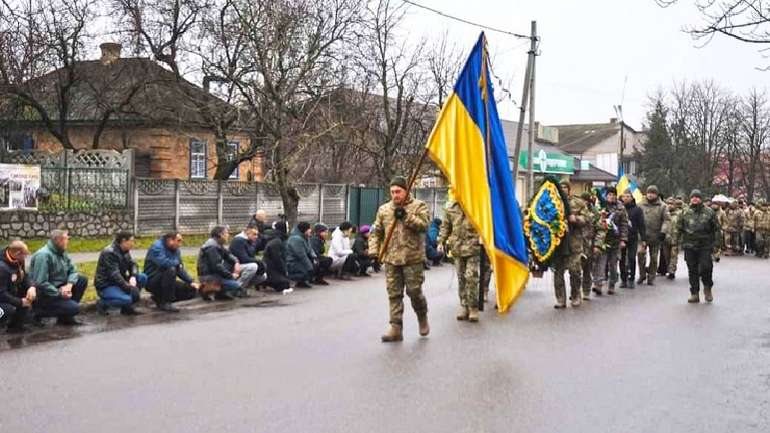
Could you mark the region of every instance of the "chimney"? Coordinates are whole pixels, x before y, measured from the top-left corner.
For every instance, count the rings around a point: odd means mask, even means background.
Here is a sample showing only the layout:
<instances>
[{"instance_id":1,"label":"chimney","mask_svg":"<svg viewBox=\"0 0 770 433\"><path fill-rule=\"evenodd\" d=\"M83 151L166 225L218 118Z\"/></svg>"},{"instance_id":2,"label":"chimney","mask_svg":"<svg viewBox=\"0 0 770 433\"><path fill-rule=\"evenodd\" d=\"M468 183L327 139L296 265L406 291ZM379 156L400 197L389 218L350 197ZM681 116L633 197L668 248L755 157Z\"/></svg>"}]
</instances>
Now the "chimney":
<instances>
[{"instance_id":1,"label":"chimney","mask_svg":"<svg viewBox=\"0 0 770 433\"><path fill-rule=\"evenodd\" d=\"M610 124L616 124L618 122L618 118L614 117L613 117L611 118L610 119Z\"/></svg>"},{"instance_id":2,"label":"chimney","mask_svg":"<svg viewBox=\"0 0 770 433\"><path fill-rule=\"evenodd\" d=\"M100 45L101 53L101 63L104 65L108 65L120 59L122 46L120 43L109 42L105 42Z\"/></svg>"}]
</instances>

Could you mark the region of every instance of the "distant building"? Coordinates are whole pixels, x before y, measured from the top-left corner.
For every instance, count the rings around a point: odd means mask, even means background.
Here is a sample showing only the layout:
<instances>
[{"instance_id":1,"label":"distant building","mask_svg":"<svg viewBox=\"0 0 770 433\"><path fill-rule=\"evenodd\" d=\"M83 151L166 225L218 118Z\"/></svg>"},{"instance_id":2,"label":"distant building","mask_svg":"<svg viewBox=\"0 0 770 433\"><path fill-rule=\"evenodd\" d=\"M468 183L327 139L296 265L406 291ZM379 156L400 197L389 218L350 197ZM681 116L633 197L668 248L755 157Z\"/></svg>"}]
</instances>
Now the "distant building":
<instances>
[{"instance_id":1,"label":"distant building","mask_svg":"<svg viewBox=\"0 0 770 433\"><path fill-rule=\"evenodd\" d=\"M134 173L141 177L189 179L211 179L217 166L216 145L211 119L221 112L233 113L233 120L226 125L227 147L234 153L250 145L250 135L241 116L245 115L238 108L223 101L202 88L176 76L149 58L121 58L121 44L107 43L101 45L102 53L101 59L77 62L75 69L78 79L72 87L67 120L70 139L76 149L94 149L94 136L99 135L98 148L118 150L135 149ZM62 149L61 144L48 130L34 111L28 109L24 119L3 119L0 123L5 146L10 150L39 149L57 151ZM34 88L55 123L59 114L56 101L58 80L57 74L67 73L62 68L35 79ZM257 155L253 160L242 162L229 178L235 180L263 180L262 155Z\"/></svg>"},{"instance_id":2,"label":"distant building","mask_svg":"<svg viewBox=\"0 0 770 433\"><path fill-rule=\"evenodd\" d=\"M587 163L614 175L619 175L618 164L621 146L621 137L625 144L623 152L623 172L637 177L640 167L635 155L642 151L645 134L612 117L608 123L587 124L553 125L549 127L558 129L558 146L560 150L577 158L583 163Z\"/></svg>"}]
</instances>

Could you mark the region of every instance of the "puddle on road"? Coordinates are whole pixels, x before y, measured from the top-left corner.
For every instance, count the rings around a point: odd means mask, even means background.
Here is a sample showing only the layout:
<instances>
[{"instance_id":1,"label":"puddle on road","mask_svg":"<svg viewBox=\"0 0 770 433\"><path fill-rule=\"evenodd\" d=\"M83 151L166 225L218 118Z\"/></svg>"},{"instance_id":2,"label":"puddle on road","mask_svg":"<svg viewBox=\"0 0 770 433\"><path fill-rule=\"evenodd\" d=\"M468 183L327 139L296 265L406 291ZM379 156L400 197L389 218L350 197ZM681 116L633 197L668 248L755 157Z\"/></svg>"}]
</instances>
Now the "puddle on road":
<instances>
[{"instance_id":1,"label":"puddle on road","mask_svg":"<svg viewBox=\"0 0 770 433\"><path fill-rule=\"evenodd\" d=\"M0 331L0 353L6 350L18 349L38 344L69 339L134 327L193 320L213 313L229 311L236 311L242 308L266 308L285 307L291 305L283 303L278 299L267 299L251 298L240 301L230 302L210 302L196 301L180 303L181 312L177 314L160 313L152 308L139 308L144 314L137 316L123 316L114 310L107 318L92 312L86 313L79 316L86 324L82 326L72 327L59 326L55 324L55 319L46 319L46 326L42 328L29 325L27 333L19 334L10 334Z\"/></svg>"}]
</instances>

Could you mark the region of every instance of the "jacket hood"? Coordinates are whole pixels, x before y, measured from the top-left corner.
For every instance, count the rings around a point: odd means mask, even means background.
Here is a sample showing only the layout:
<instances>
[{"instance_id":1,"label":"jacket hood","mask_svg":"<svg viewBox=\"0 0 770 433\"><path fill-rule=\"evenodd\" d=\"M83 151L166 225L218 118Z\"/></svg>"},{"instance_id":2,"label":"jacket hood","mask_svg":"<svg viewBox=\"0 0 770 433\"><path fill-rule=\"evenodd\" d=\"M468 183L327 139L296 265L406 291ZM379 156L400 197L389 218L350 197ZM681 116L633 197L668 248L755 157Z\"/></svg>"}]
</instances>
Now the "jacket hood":
<instances>
[{"instance_id":1,"label":"jacket hood","mask_svg":"<svg viewBox=\"0 0 770 433\"><path fill-rule=\"evenodd\" d=\"M245 233L242 232L235 236L235 238L245 239L248 240L248 238Z\"/></svg>"},{"instance_id":2,"label":"jacket hood","mask_svg":"<svg viewBox=\"0 0 770 433\"><path fill-rule=\"evenodd\" d=\"M333 240L338 239L344 237L344 233L339 228L336 228L332 234L332 238Z\"/></svg>"},{"instance_id":3,"label":"jacket hood","mask_svg":"<svg viewBox=\"0 0 770 433\"><path fill-rule=\"evenodd\" d=\"M54 244L53 240L48 240L47 244L46 245L50 251L54 253L59 255L63 255L64 251Z\"/></svg>"},{"instance_id":4,"label":"jacket hood","mask_svg":"<svg viewBox=\"0 0 770 433\"><path fill-rule=\"evenodd\" d=\"M219 242L215 239L214 238L210 238L206 241L205 241L201 248L202 249L213 247L218 247L220 246Z\"/></svg>"},{"instance_id":5,"label":"jacket hood","mask_svg":"<svg viewBox=\"0 0 770 433\"><path fill-rule=\"evenodd\" d=\"M298 228L300 227L296 227L292 229L290 236L298 236L304 239L304 233Z\"/></svg>"}]
</instances>

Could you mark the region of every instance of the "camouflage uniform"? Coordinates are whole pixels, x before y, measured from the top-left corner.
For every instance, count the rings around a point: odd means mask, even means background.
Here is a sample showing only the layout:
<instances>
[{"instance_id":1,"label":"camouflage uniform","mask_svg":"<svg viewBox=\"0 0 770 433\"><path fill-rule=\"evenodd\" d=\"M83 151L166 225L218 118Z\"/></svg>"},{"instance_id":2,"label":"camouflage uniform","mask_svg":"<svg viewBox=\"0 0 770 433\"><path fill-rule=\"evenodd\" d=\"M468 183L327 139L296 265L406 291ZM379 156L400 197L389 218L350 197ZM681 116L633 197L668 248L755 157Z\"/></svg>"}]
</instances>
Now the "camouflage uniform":
<instances>
[{"instance_id":1,"label":"camouflage uniform","mask_svg":"<svg viewBox=\"0 0 770 433\"><path fill-rule=\"evenodd\" d=\"M608 246L607 239L607 235L609 226L608 221L608 214L604 209L598 213L598 220L595 221L592 231L594 235L590 250L586 250L587 254L593 255L592 282L593 291L600 295L602 287L606 279L608 258L607 251ZM590 294L590 289L586 290L584 285L583 290L584 299L587 299Z\"/></svg>"},{"instance_id":2,"label":"camouflage uniform","mask_svg":"<svg viewBox=\"0 0 770 433\"><path fill-rule=\"evenodd\" d=\"M581 290L581 260L584 254L583 243L583 229L591 220L591 215L588 211L584 199L574 196L569 198L570 213L575 216L576 221L569 224L569 231L554 254L552 262L554 277L555 296L557 300L557 307L561 308L566 305L566 286L564 276L565 271L569 271L571 292L570 297L574 305L579 305L582 299Z\"/></svg>"},{"instance_id":3,"label":"camouflage uniform","mask_svg":"<svg viewBox=\"0 0 770 433\"><path fill-rule=\"evenodd\" d=\"M726 214L719 205L715 204L712 210L714 211L718 225L719 225L721 235L716 239L715 244L712 255L712 259L717 262L721 259L721 254L724 248L724 234L722 231L726 224Z\"/></svg>"},{"instance_id":4,"label":"camouflage uniform","mask_svg":"<svg viewBox=\"0 0 770 433\"><path fill-rule=\"evenodd\" d=\"M753 216L755 235L756 253L757 257L764 258L768 258L770 255L770 206L766 203L760 200L759 206L755 211Z\"/></svg>"},{"instance_id":5,"label":"camouflage uniform","mask_svg":"<svg viewBox=\"0 0 770 433\"><path fill-rule=\"evenodd\" d=\"M685 253L685 260L687 264L691 295L691 301L695 303L700 291L700 281L702 281L708 298L710 295L713 284L712 274L713 268L711 253L717 241L721 236L721 229L714 211L703 204L696 206L691 205L683 210L677 221L677 234L679 242Z\"/></svg>"},{"instance_id":6,"label":"camouflage uniform","mask_svg":"<svg viewBox=\"0 0 770 433\"><path fill-rule=\"evenodd\" d=\"M755 210L752 206L747 206L744 210L744 241L746 252L750 253L754 252L755 240L754 216Z\"/></svg>"},{"instance_id":7,"label":"camouflage uniform","mask_svg":"<svg viewBox=\"0 0 770 433\"><path fill-rule=\"evenodd\" d=\"M666 270L670 277L674 276L677 270L679 249L677 229L678 220L682 212L682 206L683 204L681 200L673 200L669 207L670 221L669 227L663 247L663 255L665 258L667 265Z\"/></svg>"},{"instance_id":8,"label":"camouflage uniform","mask_svg":"<svg viewBox=\"0 0 770 433\"><path fill-rule=\"evenodd\" d=\"M581 261L582 283L583 298L588 298L591 290L595 275L592 275L595 263L601 253L595 255L593 249L596 242L597 230L600 218L600 211L587 201L586 204L587 212L590 216L589 220L583 229L583 248L584 254ZM585 192L581 197L586 200Z\"/></svg>"},{"instance_id":9,"label":"camouflage uniform","mask_svg":"<svg viewBox=\"0 0 770 433\"><path fill-rule=\"evenodd\" d=\"M661 246L662 235L668 232L669 220L669 213L667 208L659 197L651 203L646 197L639 206L641 207L643 212L646 230L646 238L642 241L647 244L641 248L637 255L639 272L640 276L638 280L640 284L646 277L648 285L652 285L656 276L658 265L658 259ZM650 254L649 267L647 264L647 252L648 248Z\"/></svg>"},{"instance_id":10,"label":"camouflage uniform","mask_svg":"<svg viewBox=\"0 0 770 433\"><path fill-rule=\"evenodd\" d=\"M426 317L428 312L427 302L422 290L422 285L424 281L424 264L425 236L429 223L429 214L427 206L424 202L408 197L403 205L406 215L402 220L397 220L395 216L397 206L391 201L381 206L377 213L373 230L369 240L369 254L373 257L377 257L390 227L395 223L395 229L388 248L381 262L386 265L386 283L390 308L390 324L402 326L403 320L403 302L404 288L411 301L412 306L418 317Z\"/></svg>"},{"instance_id":11,"label":"camouflage uniform","mask_svg":"<svg viewBox=\"0 0 770 433\"><path fill-rule=\"evenodd\" d=\"M445 211L445 215L441 225L438 241L440 246L446 242L453 256L457 274L460 305L466 309L478 307L480 275L480 260L481 248L478 234L458 202L453 202Z\"/></svg>"},{"instance_id":12,"label":"camouflage uniform","mask_svg":"<svg viewBox=\"0 0 770 433\"><path fill-rule=\"evenodd\" d=\"M608 203L607 214L605 225L606 240L603 251L604 260L603 269L609 269L609 282L608 289L610 294L614 293L614 289L618 279L618 264L620 253L620 242L628 243L628 214L623 204L619 202L612 204ZM599 278L602 283L607 280L605 279L606 271L602 270ZM599 284L596 291L597 294L601 294L601 290L602 284Z\"/></svg>"},{"instance_id":13,"label":"camouflage uniform","mask_svg":"<svg viewBox=\"0 0 770 433\"><path fill-rule=\"evenodd\" d=\"M726 223L724 229L726 236L726 248L730 250L733 253L742 254L741 242L740 238L743 230L745 214L743 210L738 208L735 204L732 204L725 214L725 219Z\"/></svg>"}]
</instances>

